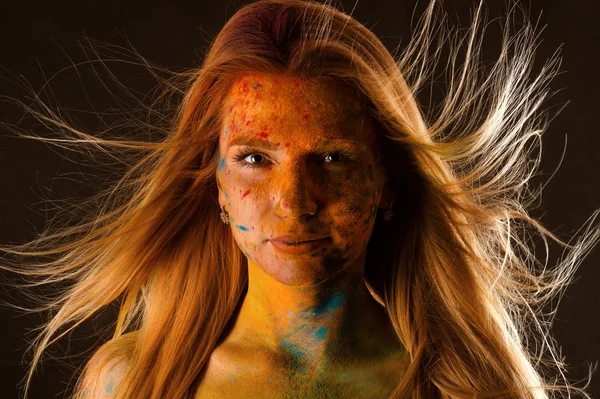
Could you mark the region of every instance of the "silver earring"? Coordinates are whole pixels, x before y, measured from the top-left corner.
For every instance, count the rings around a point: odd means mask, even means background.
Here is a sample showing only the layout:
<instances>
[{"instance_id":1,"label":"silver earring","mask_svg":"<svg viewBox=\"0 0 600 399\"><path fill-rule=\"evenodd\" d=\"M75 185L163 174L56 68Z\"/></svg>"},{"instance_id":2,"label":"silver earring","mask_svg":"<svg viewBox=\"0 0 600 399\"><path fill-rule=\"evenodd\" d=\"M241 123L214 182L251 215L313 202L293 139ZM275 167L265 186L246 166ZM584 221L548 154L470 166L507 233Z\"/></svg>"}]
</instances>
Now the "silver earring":
<instances>
[{"instance_id":1,"label":"silver earring","mask_svg":"<svg viewBox=\"0 0 600 399\"><path fill-rule=\"evenodd\" d=\"M384 214L384 221L388 222L392 219L394 215L394 211L392 210L393 204L392 205L391 203L390 208L387 209Z\"/></svg>"},{"instance_id":2,"label":"silver earring","mask_svg":"<svg viewBox=\"0 0 600 399\"><path fill-rule=\"evenodd\" d=\"M220 217L222 221L224 224L228 224L229 222L229 217L228 213L224 210L223 206L221 206L221 210Z\"/></svg>"}]
</instances>

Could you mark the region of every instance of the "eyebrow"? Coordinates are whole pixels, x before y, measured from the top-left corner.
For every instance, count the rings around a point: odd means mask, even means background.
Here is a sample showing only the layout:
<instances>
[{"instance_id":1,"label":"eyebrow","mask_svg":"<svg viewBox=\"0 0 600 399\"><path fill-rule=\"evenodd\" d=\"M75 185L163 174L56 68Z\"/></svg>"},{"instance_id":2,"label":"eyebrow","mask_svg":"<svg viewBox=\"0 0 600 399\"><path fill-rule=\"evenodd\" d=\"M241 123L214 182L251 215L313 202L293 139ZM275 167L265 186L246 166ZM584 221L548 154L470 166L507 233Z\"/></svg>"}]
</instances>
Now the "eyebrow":
<instances>
[{"instance_id":1,"label":"eyebrow","mask_svg":"<svg viewBox=\"0 0 600 399\"><path fill-rule=\"evenodd\" d=\"M274 143L266 138L262 138L250 136L242 133L237 135L233 138L229 144L229 147L236 146L262 147L272 150L277 150L283 147L283 143Z\"/></svg>"},{"instance_id":2,"label":"eyebrow","mask_svg":"<svg viewBox=\"0 0 600 399\"><path fill-rule=\"evenodd\" d=\"M275 143L265 138L248 135L243 132L232 139L228 145L229 147L238 146L259 147L271 150L280 150L284 148L284 143ZM348 146L357 147L361 149L365 147L364 145L356 141L347 139L340 138L338 139L324 139L320 140L320 144L325 148L329 147Z\"/></svg>"}]
</instances>

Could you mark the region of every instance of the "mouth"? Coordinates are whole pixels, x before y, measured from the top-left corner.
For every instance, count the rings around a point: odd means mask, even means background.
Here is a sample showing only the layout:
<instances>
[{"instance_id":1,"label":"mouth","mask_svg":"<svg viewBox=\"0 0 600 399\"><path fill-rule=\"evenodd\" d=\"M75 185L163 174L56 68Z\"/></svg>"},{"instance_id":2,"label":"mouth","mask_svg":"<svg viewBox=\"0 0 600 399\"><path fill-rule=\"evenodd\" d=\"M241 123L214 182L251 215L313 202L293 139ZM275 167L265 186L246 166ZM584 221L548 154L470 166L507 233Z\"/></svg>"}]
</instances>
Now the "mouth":
<instances>
[{"instance_id":1,"label":"mouth","mask_svg":"<svg viewBox=\"0 0 600 399\"><path fill-rule=\"evenodd\" d=\"M290 239L287 237L278 237L269 241L275 249L279 252L286 254L297 254L308 253L313 251L317 249L331 241L330 237L319 238L315 239L306 239L302 240L296 239Z\"/></svg>"}]
</instances>

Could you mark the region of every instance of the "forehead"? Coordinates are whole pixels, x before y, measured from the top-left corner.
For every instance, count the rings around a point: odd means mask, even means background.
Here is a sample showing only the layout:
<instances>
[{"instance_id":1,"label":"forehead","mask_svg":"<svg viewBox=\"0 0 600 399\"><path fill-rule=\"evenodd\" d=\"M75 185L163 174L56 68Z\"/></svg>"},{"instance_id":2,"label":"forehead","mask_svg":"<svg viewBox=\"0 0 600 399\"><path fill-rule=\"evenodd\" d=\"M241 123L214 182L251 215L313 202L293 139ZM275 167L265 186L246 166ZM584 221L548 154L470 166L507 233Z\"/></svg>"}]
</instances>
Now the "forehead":
<instances>
[{"instance_id":1,"label":"forehead","mask_svg":"<svg viewBox=\"0 0 600 399\"><path fill-rule=\"evenodd\" d=\"M370 141L373 133L372 123L362 102L345 83L328 78L318 77L298 77L282 75L259 74L255 73L237 79L227 94L223 106L223 130L229 138L240 132L255 132L265 138L267 135L300 137L318 139L347 139L361 142Z\"/></svg>"}]
</instances>

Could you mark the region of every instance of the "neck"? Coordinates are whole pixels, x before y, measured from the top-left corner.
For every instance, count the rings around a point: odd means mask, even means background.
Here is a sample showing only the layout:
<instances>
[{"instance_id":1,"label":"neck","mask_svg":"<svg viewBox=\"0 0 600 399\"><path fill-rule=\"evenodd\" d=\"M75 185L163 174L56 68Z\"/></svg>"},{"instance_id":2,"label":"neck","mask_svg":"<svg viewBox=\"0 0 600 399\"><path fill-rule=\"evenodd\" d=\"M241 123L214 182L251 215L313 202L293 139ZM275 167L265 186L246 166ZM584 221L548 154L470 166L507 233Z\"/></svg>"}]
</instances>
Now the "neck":
<instances>
[{"instance_id":1,"label":"neck","mask_svg":"<svg viewBox=\"0 0 600 399\"><path fill-rule=\"evenodd\" d=\"M393 332L383 307L371 295L365 285L363 278L364 258L355 264L327 281L306 287L287 286L280 283L260 269L257 265L250 260L248 266L248 290L229 338L234 341L256 347L284 360L293 369L301 370L325 368L336 362L348 362L354 358L364 360L365 356L373 356L383 342L377 342L376 338L380 337L389 345Z\"/></svg>"}]
</instances>

